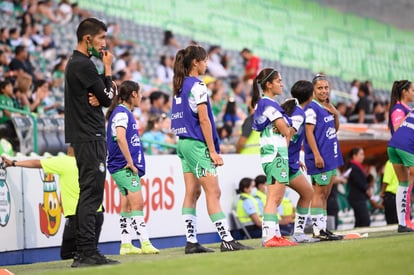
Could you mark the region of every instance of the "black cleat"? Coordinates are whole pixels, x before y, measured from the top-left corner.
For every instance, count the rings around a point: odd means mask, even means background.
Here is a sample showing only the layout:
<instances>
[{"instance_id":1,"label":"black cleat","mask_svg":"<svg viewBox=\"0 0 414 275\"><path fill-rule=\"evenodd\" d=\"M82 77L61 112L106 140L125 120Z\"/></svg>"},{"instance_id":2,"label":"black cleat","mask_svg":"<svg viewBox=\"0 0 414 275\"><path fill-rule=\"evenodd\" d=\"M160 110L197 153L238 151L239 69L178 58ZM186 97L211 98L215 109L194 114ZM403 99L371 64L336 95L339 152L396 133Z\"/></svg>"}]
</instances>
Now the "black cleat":
<instances>
[{"instance_id":1,"label":"black cleat","mask_svg":"<svg viewBox=\"0 0 414 275\"><path fill-rule=\"evenodd\" d=\"M411 228L406 226L398 225L398 233L410 232L414 232L414 229Z\"/></svg>"},{"instance_id":2,"label":"black cleat","mask_svg":"<svg viewBox=\"0 0 414 275\"><path fill-rule=\"evenodd\" d=\"M203 246L198 243L195 243L187 242L185 248L185 254L203 253L214 252L215 252L213 249L209 248Z\"/></svg>"},{"instance_id":3,"label":"black cleat","mask_svg":"<svg viewBox=\"0 0 414 275\"><path fill-rule=\"evenodd\" d=\"M220 248L221 252L233 251L240 250L252 250L253 248L254 247L246 246L240 243L235 240L233 240L228 242L226 241L222 241Z\"/></svg>"},{"instance_id":4,"label":"black cleat","mask_svg":"<svg viewBox=\"0 0 414 275\"><path fill-rule=\"evenodd\" d=\"M77 254L74 256L74 260L71 266L71 267L75 268L80 267L85 267L101 265L110 265L119 264L120 262L115 260L109 259L104 256L97 251L95 251L95 252L89 255L88 255L84 253Z\"/></svg>"},{"instance_id":5,"label":"black cleat","mask_svg":"<svg viewBox=\"0 0 414 275\"><path fill-rule=\"evenodd\" d=\"M320 239L321 241L325 241L342 240L343 238L343 236L341 235L337 235L333 233L328 230L320 230L320 231L319 235L315 235L312 237Z\"/></svg>"}]
</instances>

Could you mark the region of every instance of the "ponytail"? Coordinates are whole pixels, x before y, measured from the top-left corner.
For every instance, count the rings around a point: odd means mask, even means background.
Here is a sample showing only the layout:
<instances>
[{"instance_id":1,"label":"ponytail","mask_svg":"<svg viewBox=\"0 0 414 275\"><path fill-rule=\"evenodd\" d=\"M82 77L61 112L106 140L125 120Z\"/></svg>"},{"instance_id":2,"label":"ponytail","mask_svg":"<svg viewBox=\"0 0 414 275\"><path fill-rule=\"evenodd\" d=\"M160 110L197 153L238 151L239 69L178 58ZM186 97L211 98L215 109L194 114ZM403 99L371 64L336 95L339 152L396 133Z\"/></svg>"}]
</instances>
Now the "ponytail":
<instances>
[{"instance_id":1,"label":"ponytail","mask_svg":"<svg viewBox=\"0 0 414 275\"><path fill-rule=\"evenodd\" d=\"M182 49L177 52L175 59L173 71L174 71L173 82L173 89L174 95L178 95L182 85L185 76L187 71L185 67L184 66L184 61L185 49Z\"/></svg>"},{"instance_id":2,"label":"ponytail","mask_svg":"<svg viewBox=\"0 0 414 275\"><path fill-rule=\"evenodd\" d=\"M266 84L267 82L271 82L275 79L279 77L279 75L278 71L277 71L272 68L265 68L259 73L253 81L253 92L251 102L251 107L254 109L256 105L262 96L259 90L259 84L262 91L266 91Z\"/></svg>"},{"instance_id":3,"label":"ponytail","mask_svg":"<svg viewBox=\"0 0 414 275\"><path fill-rule=\"evenodd\" d=\"M398 81L394 81L391 92L389 108L389 118L388 122L390 129L392 129L391 112L392 109L397 102L401 100L402 97L402 93L404 89L409 89L411 82L408 80L402 80Z\"/></svg>"}]
</instances>

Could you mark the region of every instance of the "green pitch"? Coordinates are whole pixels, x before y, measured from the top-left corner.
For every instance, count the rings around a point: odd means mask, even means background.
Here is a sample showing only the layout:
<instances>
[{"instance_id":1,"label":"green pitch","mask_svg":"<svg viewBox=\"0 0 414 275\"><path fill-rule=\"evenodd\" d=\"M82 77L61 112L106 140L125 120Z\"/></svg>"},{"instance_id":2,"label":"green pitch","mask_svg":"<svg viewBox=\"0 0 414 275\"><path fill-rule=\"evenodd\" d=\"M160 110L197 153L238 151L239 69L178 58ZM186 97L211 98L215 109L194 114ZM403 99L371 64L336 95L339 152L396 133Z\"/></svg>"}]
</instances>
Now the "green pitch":
<instances>
[{"instance_id":1,"label":"green pitch","mask_svg":"<svg viewBox=\"0 0 414 275\"><path fill-rule=\"evenodd\" d=\"M197 274L247 274L251 275L272 274L281 274L285 275L294 274L332 274L336 275L347 274L410 274L409 269L412 269L412 252L414 248L414 234L408 233L399 234L392 232L370 233L369 238L306 244L300 244L295 247L271 248L261 248L260 239L241 241L246 244L255 247L255 250L219 253L219 244L205 245L217 251L213 253L192 255L185 255L182 248L163 249L159 255L106 256L121 261L121 265L97 267L81 268L75 269L70 267L71 261L62 261L3 267L16 274L86 274L90 275L101 274Z\"/></svg>"}]
</instances>

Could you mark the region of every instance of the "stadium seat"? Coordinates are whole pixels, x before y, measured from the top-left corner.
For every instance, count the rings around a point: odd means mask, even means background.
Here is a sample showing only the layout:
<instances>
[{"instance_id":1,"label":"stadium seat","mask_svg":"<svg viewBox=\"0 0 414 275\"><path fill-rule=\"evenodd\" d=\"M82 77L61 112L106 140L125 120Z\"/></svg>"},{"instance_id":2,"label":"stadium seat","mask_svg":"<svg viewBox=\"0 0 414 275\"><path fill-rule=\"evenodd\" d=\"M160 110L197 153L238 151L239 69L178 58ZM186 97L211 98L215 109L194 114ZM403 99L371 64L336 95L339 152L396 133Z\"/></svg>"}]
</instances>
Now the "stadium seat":
<instances>
[{"instance_id":1,"label":"stadium seat","mask_svg":"<svg viewBox=\"0 0 414 275\"><path fill-rule=\"evenodd\" d=\"M17 136L19 140L20 146L20 152L23 154L28 154L28 153L33 151L34 149L34 130L32 118L31 118L27 116L13 116L11 119L14 126L15 127Z\"/></svg>"}]
</instances>

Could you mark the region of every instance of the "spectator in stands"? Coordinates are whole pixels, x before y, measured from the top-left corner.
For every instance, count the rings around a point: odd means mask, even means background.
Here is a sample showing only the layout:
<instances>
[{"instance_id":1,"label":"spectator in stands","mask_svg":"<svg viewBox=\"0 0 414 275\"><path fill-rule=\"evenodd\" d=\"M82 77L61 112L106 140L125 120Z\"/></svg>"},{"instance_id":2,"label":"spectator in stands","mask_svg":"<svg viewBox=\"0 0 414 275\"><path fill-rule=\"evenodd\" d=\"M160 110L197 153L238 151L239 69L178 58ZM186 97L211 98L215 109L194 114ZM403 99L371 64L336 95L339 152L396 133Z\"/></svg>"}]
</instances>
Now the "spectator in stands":
<instances>
[{"instance_id":1,"label":"spectator in stands","mask_svg":"<svg viewBox=\"0 0 414 275\"><path fill-rule=\"evenodd\" d=\"M56 101L54 97L50 93L49 83L45 80L41 79L34 81L33 96L32 94L33 100L34 102L38 101L38 97L40 98L40 102L38 106L37 107L37 114L40 115L46 114L47 115L54 115L60 113L62 113L63 109L61 103L57 102Z\"/></svg>"},{"instance_id":2,"label":"spectator in stands","mask_svg":"<svg viewBox=\"0 0 414 275\"><path fill-rule=\"evenodd\" d=\"M279 72L271 68L264 68L253 81L253 94L251 103L251 107L255 109L252 129L260 132L261 159L262 167L267 177L267 199L264 208L262 234L262 238L263 246L267 247L286 246L292 246L297 244L282 237L277 216L277 206L281 203L288 181L288 145L291 135L287 121L287 117L284 111L274 99L275 95L282 95L283 85L282 78Z\"/></svg>"},{"instance_id":3,"label":"spectator in stands","mask_svg":"<svg viewBox=\"0 0 414 275\"><path fill-rule=\"evenodd\" d=\"M66 24L72 20L73 16L73 12L70 0L60 0L57 6L57 10L56 10L58 21L59 19L59 23L63 25Z\"/></svg>"},{"instance_id":4,"label":"spectator in stands","mask_svg":"<svg viewBox=\"0 0 414 275\"><path fill-rule=\"evenodd\" d=\"M8 44L9 38L9 29L6 27L1 27L0 30L0 50L11 53L11 50Z\"/></svg>"},{"instance_id":5,"label":"spectator in stands","mask_svg":"<svg viewBox=\"0 0 414 275\"><path fill-rule=\"evenodd\" d=\"M141 100L140 107L141 108L135 108L134 110L134 114L138 121L139 121L138 130L140 135L142 135L147 126L147 122L150 115L150 110L151 106L149 98L143 96Z\"/></svg>"},{"instance_id":6,"label":"spectator in stands","mask_svg":"<svg viewBox=\"0 0 414 275\"><path fill-rule=\"evenodd\" d=\"M306 121L306 138L304 143L305 153L305 162L308 174L311 176L311 180L314 190L314 195L312 199L310 212L312 220L314 237L324 240L339 240L344 237L334 234L327 229L327 200L333 184L336 179L337 168L343 165L343 161L336 132L339 130L339 123L338 112L334 106L329 102L330 90L330 85L327 77L322 74L316 74L312 81L314 93L314 99L305 107Z\"/></svg>"},{"instance_id":7,"label":"spectator in stands","mask_svg":"<svg viewBox=\"0 0 414 275\"><path fill-rule=\"evenodd\" d=\"M248 249L252 248L243 245L233 239L225 215L222 210L220 202L220 189L217 174L217 166L223 166L223 160L220 154L219 141L211 109L206 86L200 79L200 75L204 75L207 68L207 52L200 46L189 46L178 51L175 58L173 86L174 98L172 108L172 129L179 137L177 153L181 160L183 170L185 186L185 194L182 211L186 234L187 243L185 249L185 254L213 252L213 250L202 246L198 242L196 233L197 227L196 206L202 187L205 193L208 213L222 241L220 248L222 252Z\"/></svg>"},{"instance_id":8,"label":"spectator in stands","mask_svg":"<svg viewBox=\"0 0 414 275\"><path fill-rule=\"evenodd\" d=\"M349 156L349 168L352 169L349 175L347 184L348 184L349 193L348 194L348 201L354 211L355 221L355 227L366 227L370 225L370 213L368 207L369 199L372 195L367 178L367 174L365 169L363 166L363 162L365 157L363 149L359 147L355 147L350 150Z\"/></svg>"},{"instance_id":9,"label":"spectator in stands","mask_svg":"<svg viewBox=\"0 0 414 275\"><path fill-rule=\"evenodd\" d=\"M73 148L69 146L67 154L49 158L39 159L11 160L5 157L2 158L7 167L17 167L36 168L43 169L45 173L56 174L59 176L59 180L62 205L66 219L65 225L62 237L62 242L60 250L60 255L62 259L73 259L76 253L76 227L77 223L76 214L76 209L79 197L78 170L74 156ZM98 244L104 218L102 204L97 211L97 217L95 223L95 228L96 244Z\"/></svg>"},{"instance_id":10,"label":"spectator in stands","mask_svg":"<svg viewBox=\"0 0 414 275\"><path fill-rule=\"evenodd\" d=\"M11 120L12 115L12 111L6 109L0 106L0 133L2 138L6 138L12 145L15 151L19 151L19 144L15 128ZM0 105L13 108L15 107L13 101L13 86L11 82L7 80L3 81L0 81Z\"/></svg>"},{"instance_id":11,"label":"spectator in stands","mask_svg":"<svg viewBox=\"0 0 414 275\"><path fill-rule=\"evenodd\" d=\"M53 7L54 3L50 0L42 0L37 2L37 6L36 13L40 15L40 22L43 24L51 22L54 23L59 23L59 20L55 11Z\"/></svg>"},{"instance_id":12,"label":"spectator in stands","mask_svg":"<svg viewBox=\"0 0 414 275\"><path fill-rule=\"evenodd\" d=\"M78 4L79 3L75 2L71 4L73 15L74 18L75 16L81 21L92 16L90 12L84 9L81 9Z\"/></svg>"},{"instance_id":13,"label":"spectator in stands","mask_svg":"<svg viewBox=\"0 0 414 275\"><path fill-rule=\"evenodd\" d=\"M260 199L254 196L253 191L255 184L254 180L250 178L242 178L239 183L239 187L236 191L239 195L236 210L237 217L239 220L246 228L252 238L262 238L262 227L263 209L264 205Z\"/></svg>"},{"instance_id":14,"label":"spectator in stands","mask_svg":"<svg viewBox=\"0 0 414 275\"><path fill-rule=\"evenodd\" d=\"M165 112L164 111L163 109L165 104L165 100L164 93L161 91L154 91L149 95L151 106L150 113L152 114L156 114L160 115Z\"/></svg>"},{"instance_id":15,"label":"spectator in stands","mask_svg":"<svg viewBox=\"0 0 414 275\"><path fill-rule=\"evenodd\" d=\"M17 72L11 71L9 67L9 66L11 59L11 54L6 51L2 50L0 50L0 76L4 77L3 78L11 80L11 81L14 80L17 75Z\"/></svg>"},{"instance_id":16,"label":"spectator in stands","mask_svg":"<svg viewBox=\"0 0 414 275\"><path fill-rule=\"evenodd\" d=\"M60 91L63 91L64 87L64 72L68 61L68 57L65 55L60 55L55 62L55 64L52 71L52 80L51 85L52 89Z\"/></svg>"},{"instance_id":17,"label":"spectator in stands","mask_svg":"<svg viewBox=\"0 0 414 275\"><path fill-rule=\"evenodd\" d=\"M245 154L255 154L260 155L260 141L259 132L252 129L253 122L254 118L254 110L250 105L249 108L250 114L245 119L241 127L241 133L236 145L236 153Z\"/></svg>"},{"instance_id":18,"label":"spectator in stands","mask_svg":"<svg viewBox=\"0 0 414 275\"><path fill-rule=\"evenodd\" d=\"M223 124L230 126L232 129L241 119L239 115L238 115L236 102L234 101L234 97L230 97L227 102L223 116Z\"/></svg>"},{"instance_id":19,"label":"spectator in stands","mask_svg":"<svg viewBox=\"0 0 414 275\"><path fill-rule=\"evenodd\" d=\"M159 250L152 245L149 239L143 212L144 204L141 187L141 177L145 175L145 162L144 153L137 129L137 124L132 112L134 108L139 106L142 95L140 87L137 82L125 81L120 85L118 94L116 94L106 114L107 126L108 170L116 183L121 194L121 205L119 227L121 238L121 242L120 255L133 254L158 254ZM128 231L123 230L129 226L135 230L141 244L141 249L134 247L131 243L131 238Z\"/></svg>"},{"instance_id":20,"label":"spectator in stands","mask_svg":"<svg viewBox=\"0 0 414 275\"><path fill-rule=\"evenodd\" d=\"M383 102L379 101L375 101L373 105L373 109L374 121L375 123L379 123L381 124L386 123L388 116L385 105Z\"/></svg>"},{"instance_id":21,"label":"spectator in stands","mask_svg":"<svg viewBox=\"0 0 414 275\"><path fill-rule=\"evenodd\" d=\"M218 78L227 78L229 74L227 70L228 68L224 67L221 62L222 58L221 47L218 45L211 45L208 51L208 62L207 60L208 73L212 75L213 77ZM224 58L229 58L228 56L224 56Z\"/></svg>"},{"instance_id":22,"label":"spectator in stands","mask_svg":"<svg viewBox=\"0 0 414 275\"><path fill-rule=\"evenodd\" d=\"M116 53L120 52L131 51L136 44L135 42L127 39L123 39L121 36L122 30L121 32L121 27L118 23L114 22L110 22L109 24L108 22L108 30L107 34L108 44L109 49L114 51Z\"/></svg>"},{"instance_id":23,"label":"spectator in stands","mask_svg":"<svg viewBox=\"0 0 414 275\"><path fill-rule=\"evenodd\" d=\"M122 54L121 53L115 62L114 67L114 73L117 73L123 70L124 71L128 70L127 65L130 61L132 57L132 56L129 50L125 50Z\"/></svg>"},{"instance_id":24,"label":"spectator in stands","mask_svg":"<svg viewBox=\"0 0 414 275\"><path fill-rule=\"evenodd\" d=\"M394 81L390 97L389 118L388 123L392 136L400 126L408 114L410 113L411 109L408 105L409 103L414 102L414 84L408 80L402 80L398 81ZM392 161L395 169L400 169L395 171L399 179L399 184L396 195L397 213L401 213L405 208L405 216L404 221L402 216L398 214L398 222L400 226L406 227L414 230L414 225L411 221L411 196L407 196L407 194L411 194L413 186L413 181L406 181L400 164Z\"/></svg>"},{"instance_id":25,"label":"spectator in stands","mask_svg":"<svg viewBox=\"0 0 414 275\"><path fill-rule=\"evenodd\" d=\"M225 91L223 87L216 84L221 80L216 80L214 86L211 91L211 95L210 98L213 115L215 119L215 122L217 122L222 121L223 117L224 111L227 101L225 97ZM203 83L207 80L203 79ZM210 84L205 84L209 86L212 84L208 83Z\"/></svg>"},{"instance_id":26,"label":"spectator in stands","mask_svg":"<svg viewBox=\"0 0 414 275\"><path fill-rule=\"evenodd\" d=\"M388 225L391 224L397 224L398 222L396 204L396 194L398 187L398 179L393 167L392 163L387 159L384 169L382 181L382 188L380 196L382 196L384 209L385 219Z\"/></svg>"},{"instance_id":27,"label":"spectator in stands","mask_svg":"<svg viewBox=\"0 0 414 275\"><path fill-rule=\"evenodd\" d=\"M147 154L153 155L162 154L166 154L169 152L169 148L165 147L160 144L155 144L146 141L154 141L159 143L163 143L174 144L176 140L165 134L162 130L162 121L167 118L165 114L161 115L155 114L151 114L148 119L146 129L142 135L143 141L143 145Z\"/></svg>"},{"instance_id":28,"label":"spectator in stands","mask_svg":"<svg viewBox=\"0 0 414 275\"><path fill-rule=\"evenodd\" d=\"M230 153L234 153L236 149L235 146L234 142L234 138L232 137L233 129L230 125L225 124L220 127L217 130L219 138L220 148L220 152L224 154Z\"/></svg>"},{"instance_id":29,"label":"spectator in stands","mask_svg":"<svg viewBox=\"0 0 414 275\"><path fill-rule=\"evenodd\" d=\"M314 192L311 185L301 171L306 169L305 165L300 160L300 154L305 137L306 127L306 117L304 109L313 99L313 84L309 81L303 80L299 80L292 86L291 91L292 98L284 102L281 106L292 121L292 128L290 128L292 136L288 146L289 161L289 187L296 191L299 195L299 199L296 208L297 209L296 218L294 215L294 233L292 237L292 240L298 243L311 242L317 242L319 239L308 237L304 232L306 222L309 212L309 208Z\"/></svg>"},{"instance_id":30,"label":"spectator in stands","mask_svg":"<svg viewBox=\"0 0 414 275\"><path fill-rule=\"evenodd\" d=\"M410 227L406 221L407 219L407 209L406 209L408 202L408 186L413 183L414 179L414 131L412 126L414 125L414 112L412 109L410 112L401 123L397 130L393 134L388 144L388 155L391 162L392 163L399 182L396 197L396 203L398 222L398 232L414 232L414 229ZM394 85L398 85L400 89L409 89L409 93L414 93L414 85L410 82L408 88L403 88L408 84L400 83L394 83Z\"/></svg>"},{"instance_id":31,"label":"spectator in stands","mask_svg":"<svg viewBox=\"0 0 414 275\"><path fill-rule=\"evenodd\" d=\"M101 21L95 18L88 18L80 22L76 32L77 38L77 46L67 64L65 74L65 142L73 145L79 171L79 177L80 195L76 213L78 219L77 238L77 256L72 263L72 267L113 264L120 262L111 260L100 254L97 248L94 233L95 229L96 211L103 200L106 165L105 119L101 106L108 107L115 92L113 88L111 67L114 55L105 50L107 26ZM89 58L93 56L101 58L104 68L103 76L99 75L95 65Z\"/></svg>"},{"instance_id":32,"label":"spectator in stands","mask_svg":"<svg viewBox=\"0 0 414 275\"><path fill-rule=\"evenodd\" d=\"M167 56L175 56L178 50L181 49L181 46L175 38L173 32L170 30L165 30L164 32L163 43L162 41L163 48L162 52Z\"/></svg>"},{"instance_id":33,"label":"spectator in stands","mask_svg":"<svg viewBox=\"0 0 414 275\"><path fill-rule=\"evenodd\" d=\"M358 79L354 79L351 83L351 88L349 93L351 97L351 101L353 106L357 103L359 99L358 94L360 83L360 81Z\"/></svg>"},{"instance_id":34,"label":"spectator in stands","mask_svg":"<svg viewBox=\"0 0 414 275\"><path fill-rule=\"evenodd\" d=\"M54 40L52 35L53 33L53 28L51 23L43 25L43 30L35 33L31 35L31 39L33 40L35 44L39 49L40 46L40 52L42 57L49 59L54 59L56 55L56 44Z\"/></svg>"},{"instance_id":35,"label":"spectator in stands","mask_svg":"<svg viewBox=\"0 0 414 275\"><path fill-rule=\"evenodd\" d=\"M155 83L159 85L165 85L169 88L167 89L172 89L172 84L174 72L173 71L174 61L174 57L172 56L161 55L159 65L157 66Z\"/></svg>"},{"instance_id":36,"label":"spectator in stands","mask_svg":"<svg viewBox=\"0 0 414 275\"><path fill-rule=\"evenodd\" d=\"M244 61L244 74L242 78L244 82L254 80L259 70L260 66L260 59L258 56L254 55L250 49L246 48L244 48L240 53Z\"/></svg>"},{"instance_id":37,"label":"spectator in stands","mask_svg":"<svg viewBox=\"0 0 414 275\"><path fill-rule=\"evenodd\" d=\"M364 84L360 84L359 86L358 95L359 99L355 106L353 113L350 117L349 120L350 123L373 123L374 121L373 110L368 87Z\"/></svg>"},{"instance_id":38,"label":"spectator in stands","mask_svg":"<svg viewBox=\"0 0 414 275\"><path fill-rule=\"evenodd\" d=\"M29 55L28 51L26 47L22 45L20 45L15 48L15 54L14 58L10 61L9 67L10 71L14 71L13 77L15 75L16 75L25 73L31 76L33 80L36 80L36 75L33 66L30 61L29 59Z\"/></svg>"},{"instance_id":39,"label":"spectator in stands","mask_svg":"<svg viewBox=\"0 0 414 275\"><path fill-rule=\"evenodd\" d=\"M13 52L17 46L21 45L23 40L20 34L21 34L20 30L18 28L14 27L9 29L9 35L8 44Z\"/></svg>"},{"instance_id":40,"label":"spectator in stands","mask_svg":"<svg viewBox=\"0 0 414 275\"><path fill-rule=\"evenodd\" d=\"M338 102L336 106L336 108L338 112L338 116L339 122L340 124L345 123L347 123L348 119L347 118L347 107L345 103L343 102Z\"/></svg>"}]
</instances>

